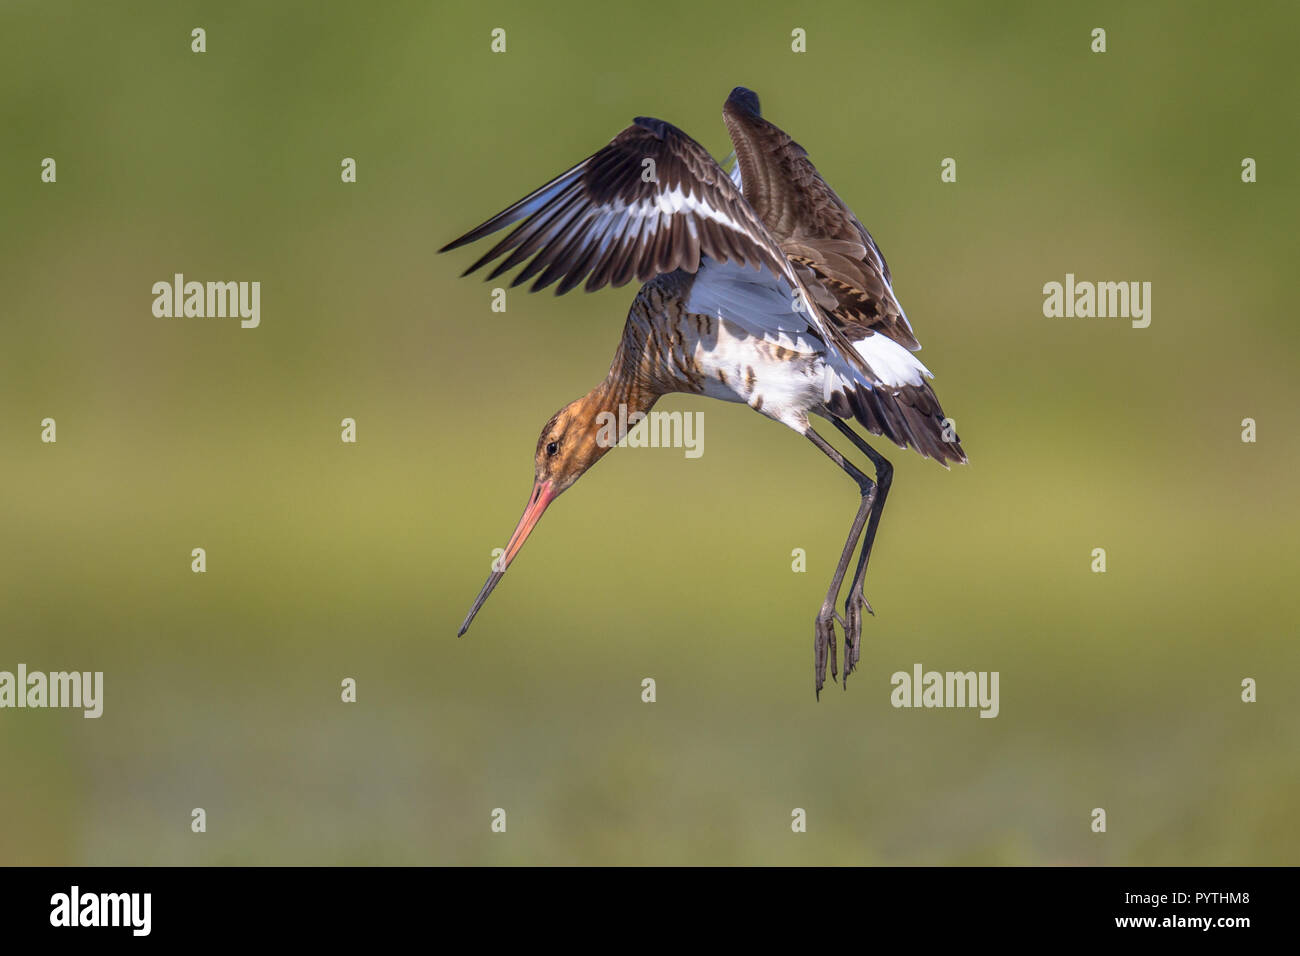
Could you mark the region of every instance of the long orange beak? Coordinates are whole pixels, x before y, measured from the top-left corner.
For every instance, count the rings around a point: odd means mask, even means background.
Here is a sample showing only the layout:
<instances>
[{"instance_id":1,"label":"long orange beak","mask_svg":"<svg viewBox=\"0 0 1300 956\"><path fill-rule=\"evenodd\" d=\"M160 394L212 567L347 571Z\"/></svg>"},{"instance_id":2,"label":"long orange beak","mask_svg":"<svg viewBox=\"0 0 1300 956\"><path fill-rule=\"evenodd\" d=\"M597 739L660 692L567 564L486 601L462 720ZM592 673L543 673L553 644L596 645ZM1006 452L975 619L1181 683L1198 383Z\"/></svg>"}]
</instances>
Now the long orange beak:
<instances>
[{"instance_id":1,"label":"long orange beak","mask_svg":"<svg viewBox=\"0 0 1300 956\"><path fill-rule=\"evenodd\" d=\"M480 592L458 632L458 638L466 633L476 615L500 580L549 505L558 494L551 482L536 481L527 506L516 528L507 545L504 553L497 563L499 569L492 572Z\"/></svg>"}]
</instances>

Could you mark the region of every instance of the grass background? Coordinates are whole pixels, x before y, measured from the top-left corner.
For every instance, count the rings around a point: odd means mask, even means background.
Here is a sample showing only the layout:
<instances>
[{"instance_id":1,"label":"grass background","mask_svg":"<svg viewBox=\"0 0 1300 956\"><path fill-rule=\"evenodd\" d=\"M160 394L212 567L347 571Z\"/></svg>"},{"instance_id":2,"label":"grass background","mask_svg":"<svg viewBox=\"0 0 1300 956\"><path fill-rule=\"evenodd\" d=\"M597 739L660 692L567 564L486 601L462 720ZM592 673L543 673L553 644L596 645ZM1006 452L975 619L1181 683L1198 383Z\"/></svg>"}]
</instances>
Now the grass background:
<instances>
[{"instance_id":1,"label":"grass background","mask_svg":"<svg viewBox=\"0 0 1300 956\"><path fill-rule=\"evenodd\" d=\"M0 290L0 669L105 671L106 712L0 711L0 863L761 863L1252 864L1297 862L1297 741L1296 363L1297 11L1292 3L1010 4L654 4L43 3L0 3ZM812 620L856 503L854 487L800 438L741 407L675 395L659 407L705 411L705 456L666 450L616 451L556 505L464 640L453 634L524 504L537 429L605 374L632 292L509 297L505 315L489 311L489 285L456 278L473 254L435 257L434 249L605 143L636 114L666 117L724 156L721 103L735 84L751 86L876 236L973 463L950 473L903 451L866 590L876 609L849 692L811 695ZM888 675L913 666L1001 671L1001 715L892 709ZM195 280L261 280L262 324L152 317L150 287L178 271ZM1151 281L1153 324L1042 317L1043 283L1078 279ZM1259 703L1239 701L1242 677L1259 680ZM358 420L357 445L339 442L341 418ZM808 810L808 834L790 833L791 808ZM38 441L43 417L58 420L58 444ZM191 548L207 548L208 573L190 573ZM206 808L208 833L190 833L190 808ZM357 158L357 184L339 182L342 157ZM358 680L358 703L339 703L342 678ZM1109 572L1090 573L1092 548L1107 548ZM1089 831L1091 808L1108 810L1108 833ZM57 184L39 182L43 157L58 160ZM489 52L491 28L507 29L507 53ZM939 182L942 158L957 158L958 182ZM508 810L508 833L489 832L494 807ZM1258 183L1240 182L1244 156L1258 160ZM791 573L791 549L807 549L808 573ZM1242 418L1258 420L1258 443L1240 441ZM639 701L645 676L658 680L658 703ZM1108 53L1088 50L1096 26L1108 30ZM207 53L189 51L193 27L207 29ZM794 27L807 30L808 53L789 51Z\"/></svg>"}]
</instances>

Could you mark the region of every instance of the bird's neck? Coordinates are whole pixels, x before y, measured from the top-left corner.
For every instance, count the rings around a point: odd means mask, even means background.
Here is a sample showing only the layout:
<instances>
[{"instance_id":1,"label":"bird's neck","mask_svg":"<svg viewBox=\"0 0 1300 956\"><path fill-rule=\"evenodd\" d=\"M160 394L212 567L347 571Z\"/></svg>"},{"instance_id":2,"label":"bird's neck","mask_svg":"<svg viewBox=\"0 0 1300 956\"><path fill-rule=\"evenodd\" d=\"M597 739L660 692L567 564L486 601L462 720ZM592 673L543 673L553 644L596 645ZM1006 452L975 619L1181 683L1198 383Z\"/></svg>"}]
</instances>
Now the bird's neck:
<instances>
[{"instance_id":1,"label":"bird's neck","mask_svg":"<svg viewBox=\"0 0 1300 956\"><path fill-rule=\"evenodd\" d=\"M617 439L621 441L626 435L654 405L659 395L639 381L638 376L623 374L617 362L607 377L588 394L584 403L592 421L607 425L614 424L618 430Z\"/></svg>"},{"instance_id":2,"label":"bird's neck","mask_svg":"<svg viewBox=\"0 0 1300 956\"><path fill-rule=\"evenodd\" d=\"M590 430L600 448L597 455L601 455L615 444L621 441L626 435L656 403L662 392L654 386L651 376L645 374L646 336L643 328L635 320L636 308L629 317L621 342L605 379L595 386L581 401ZM611 425L618 431L611 435Z\"/></svg>"}]
</instances>

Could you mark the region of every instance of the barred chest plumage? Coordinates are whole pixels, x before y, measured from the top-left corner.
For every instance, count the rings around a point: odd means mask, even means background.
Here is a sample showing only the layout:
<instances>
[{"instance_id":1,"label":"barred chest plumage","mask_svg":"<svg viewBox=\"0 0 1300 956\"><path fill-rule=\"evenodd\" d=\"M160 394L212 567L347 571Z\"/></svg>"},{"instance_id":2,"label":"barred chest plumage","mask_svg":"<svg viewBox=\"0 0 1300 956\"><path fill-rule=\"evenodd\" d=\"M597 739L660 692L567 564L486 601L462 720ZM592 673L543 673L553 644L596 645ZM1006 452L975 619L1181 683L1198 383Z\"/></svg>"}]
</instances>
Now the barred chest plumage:
<instances>
[{"instance_id":1,"label":"barred chest plumage","mask_svg":"<svg viewBox=\"0 0 1300 956\"><path fill-rule=\"evenodd\" d=\"M679 284L671 281L646 286L630 311L622 345L633 350L639 376L656 393L679 392L697 394L725 401L745 404L767 416L802 431L807 424L809 411L822 405L825 386L825 364L822 351L794 349L752 333L738 323L716 315L690 311L682 294L687 278Z\"/></svg>"}]
</instances>

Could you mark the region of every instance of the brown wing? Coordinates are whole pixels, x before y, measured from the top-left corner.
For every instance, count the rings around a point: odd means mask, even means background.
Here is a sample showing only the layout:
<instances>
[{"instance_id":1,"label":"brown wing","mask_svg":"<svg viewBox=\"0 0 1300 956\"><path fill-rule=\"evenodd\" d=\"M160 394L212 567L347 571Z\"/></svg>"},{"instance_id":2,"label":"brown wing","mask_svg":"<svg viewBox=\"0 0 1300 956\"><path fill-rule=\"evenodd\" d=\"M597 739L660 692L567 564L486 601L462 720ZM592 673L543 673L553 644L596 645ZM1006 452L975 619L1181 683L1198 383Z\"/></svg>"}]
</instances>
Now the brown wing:
<instances>
[{"instance_id":1,"label":"brown wing","mask_svg":"<svg viewBox=\"0 0 1300 956\"><path fill-rule=\"evenodd\" d=\"M603 149L438 251L452 250L524 219L523 223L468 268L465 275L509 252L486 278L491 279L533 257L511 284L518 285L540 272L530 291L537 291L560 279L557 295L569 291L585 279L587 292L611 284L619 287L634 277L642 281L680 269L695 274L705 259L767 270L802 300L818 301L814 291L805 287L796 266L781 249L731 179L706 150L680 129L658 119L639 117ZM871 382L871 371L838 324L815 305L805 311L808 330L847 360L856 375Z\"/></svg>"},{"instance_id":2,"label":"brown wing","mask_svg":"<svg viewBox=\"0 0 1300 956\"><path fill-rule=\"evenodd\" d=\"M486 278L492 279L533 257L511 284L517 285L542 272L530 291L537 291L562 278L556 294L565 293L586 279L586 291L625 284L634 277L642 282L679 268L694 273L704 255L714 260L765 268L782 277L793 270L728 176L707 151L681 130L661 120L639 117L604 148L439 251L454 249L524 219L523 223L467 269L469 273L509 252Z\"/></svg>"},{"instance_id":3,"label":"brown wing","mask_svg":"<svg viewBox=\"0 0 1300 956\"><path fill-rule=\"evenodd\" d=\"M744 197L793 264L813 297L854 342L877 330L911 351L921 348L893 291L888 265L869 233L820 175L801 146L761 115L757 94L737 86L724 105L724 118L734 145L740 170Z\"/></svg>"}]
</instances>

